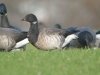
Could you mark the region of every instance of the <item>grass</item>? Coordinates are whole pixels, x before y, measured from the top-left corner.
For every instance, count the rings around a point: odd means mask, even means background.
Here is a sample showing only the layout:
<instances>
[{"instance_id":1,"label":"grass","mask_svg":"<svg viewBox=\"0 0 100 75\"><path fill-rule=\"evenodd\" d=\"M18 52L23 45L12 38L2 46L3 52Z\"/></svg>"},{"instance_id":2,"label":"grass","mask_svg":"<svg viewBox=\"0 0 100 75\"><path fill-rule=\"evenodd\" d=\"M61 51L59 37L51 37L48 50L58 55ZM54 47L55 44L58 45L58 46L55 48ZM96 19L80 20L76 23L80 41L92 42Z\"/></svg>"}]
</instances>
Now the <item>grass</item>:
<instances>
[{"instance_id":1,"label":"grass","mask_svg":"<svg viewBox=\"0 0 100 75\"><path fill-rule=\"evenodd\" d=\"M29 44L26 51L14 52L0 52L0 75L100 75L100 52L99 48L98 50L90 50L76 49L72 49L60 51L61 50L48 51L44 51L38 50Z\"/></svg>"}]
</instances>

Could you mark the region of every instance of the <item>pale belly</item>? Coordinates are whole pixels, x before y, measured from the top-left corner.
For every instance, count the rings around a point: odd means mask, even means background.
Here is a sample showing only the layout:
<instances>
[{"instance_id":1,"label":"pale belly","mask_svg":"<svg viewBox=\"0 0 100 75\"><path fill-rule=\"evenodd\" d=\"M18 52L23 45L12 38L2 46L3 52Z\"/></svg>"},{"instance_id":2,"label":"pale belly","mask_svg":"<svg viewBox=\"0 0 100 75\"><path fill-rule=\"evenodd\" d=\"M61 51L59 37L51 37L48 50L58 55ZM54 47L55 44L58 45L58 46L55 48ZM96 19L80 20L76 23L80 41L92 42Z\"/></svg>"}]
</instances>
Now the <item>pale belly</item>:
<instances>
[{"instance_id":1,"label":"pale belly","mask_svg":"<svg viewBox=\"0 0 100 75\"><path fill-rule=\"evenodd\" d=\"M38 37L38 40L35 45L39 48L42 49L46 50L53 49L61 49L61 47L64 41L64 37L63 36L55 35L42 35Z\"/></svg>"},{"instance_id":2,"label":"pale belly","mask_svg":"<svg viewBox=\"0 0 100 75\"><path fill-rule=\"evenodd\" d=\"M15 41L10 37L5 35L1 35L0 38L0 49L8 49L8 50L13 48L15 45Z\"/></svg>"}]
</instances>

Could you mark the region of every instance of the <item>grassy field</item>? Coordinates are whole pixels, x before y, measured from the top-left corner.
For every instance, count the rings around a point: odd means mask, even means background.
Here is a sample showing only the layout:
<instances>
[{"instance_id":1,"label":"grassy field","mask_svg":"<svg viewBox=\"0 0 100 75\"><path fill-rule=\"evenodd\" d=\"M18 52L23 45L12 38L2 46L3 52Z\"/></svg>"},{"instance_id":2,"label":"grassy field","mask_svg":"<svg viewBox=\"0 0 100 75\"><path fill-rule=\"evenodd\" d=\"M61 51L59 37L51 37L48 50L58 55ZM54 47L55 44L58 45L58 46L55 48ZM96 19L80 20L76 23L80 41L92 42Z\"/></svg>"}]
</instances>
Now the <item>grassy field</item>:
<instances>
[{"instance_id":1,"label":"grassy field","mask_svg":"<svg viewBox=\"0 0 100 75\"><path fill-rule=\"evenodd\" d=\"M38 50L31 45L29 44L26 51L14 52L0 52L0 75L100 75L100 52L99 48L98 50L90 50L76 49L72 49L71 51L71 49L60 51L61 50L48 51L44 51Z\"/></svg>"}]
</instances>

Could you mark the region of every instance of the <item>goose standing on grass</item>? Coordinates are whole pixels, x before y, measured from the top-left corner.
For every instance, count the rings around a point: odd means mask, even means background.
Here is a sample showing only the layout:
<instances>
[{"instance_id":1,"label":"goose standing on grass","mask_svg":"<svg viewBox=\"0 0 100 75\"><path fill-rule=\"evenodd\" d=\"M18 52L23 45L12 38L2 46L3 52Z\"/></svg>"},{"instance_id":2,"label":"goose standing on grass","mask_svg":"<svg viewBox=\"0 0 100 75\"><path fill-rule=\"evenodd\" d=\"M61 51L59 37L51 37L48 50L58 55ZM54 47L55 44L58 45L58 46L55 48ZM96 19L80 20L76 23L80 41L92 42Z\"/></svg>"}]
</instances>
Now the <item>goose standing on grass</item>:
<instances>
[{"instance_id":1,"label":"goose standing on grass","mask_svg":"<svg viewBox=\"0 0 100 75\"><path fill-rule=\"evenodd\" d=\"M7 15L7 11L6 7L2 2L0 5L0 10L1 22L0 27L1 25L0 32L0 38L4 37L5 36L4 40L1 39L0 42L0 49L2 49L7 51L12 49L21 48L25 49L25 45L30 42L28 41L27 36L27 32L23 32L14 27L10 25L8 19ZM8 49L8 45L4 46L2 46L6 44L9 43L9 47ZM7 42L4 41L5 39L6 41ZM2 43L3 41L3 45Z\"/></svg>"},{"instance_id":2,"label":"goose standing on grass","mask_svg":"<svg viewBox=\"0 0 100 75\"><path fill-rule=\"evenodd\" d=\"M66 31L62 29L52 28L43 28L41 29L40 27L39 29L38 21L37 17L33 14L29 14L25 16L22 20L22 21L26 21L30 23L30 26L28 34L29 35L28 38L30 43L37 48L44 50L59 49L61 49L65 47L64 45L63 47L63 45L65 41L66 36L67 36L73 33L74 32L67 31L66 29ZM40 33L40 28L41 30L41 31Z\"/></svg>"}]
</instances>

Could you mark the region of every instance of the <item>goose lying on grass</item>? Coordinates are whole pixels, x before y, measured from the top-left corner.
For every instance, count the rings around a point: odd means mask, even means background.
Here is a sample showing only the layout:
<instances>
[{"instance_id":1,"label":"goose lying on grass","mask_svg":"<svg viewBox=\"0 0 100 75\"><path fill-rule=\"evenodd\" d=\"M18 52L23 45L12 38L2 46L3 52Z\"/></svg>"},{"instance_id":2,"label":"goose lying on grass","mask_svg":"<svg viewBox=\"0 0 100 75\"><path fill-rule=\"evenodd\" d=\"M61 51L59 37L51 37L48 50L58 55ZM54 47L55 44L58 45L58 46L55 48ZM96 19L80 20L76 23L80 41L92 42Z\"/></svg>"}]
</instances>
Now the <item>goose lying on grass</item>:
<instances>
[{"instance_id":1,"label":"goose lying on grass","mask_svg":"<svg viewBox=\"0 0 100 75\"><path fill-rule=\"evenodd\" d=\"M13 40L13 42L15 42L15 43L13 43L14 46L16 47L12 47L12 46L9 49L8 48L6 50L10 50L10 49L22 48L25 49L25 45L30 42L28 40L26 41L27 38L27 32L24 32L10 25L9 21L8 21L8 17L7 17L7 10L5 4L2 3L0 4L0 16L1 16L1 23L0 23L0 26L1 28L0 28L0 31L2 31L0 32L0 37L2 37L2 36L6 36L6 38L3 40L0 41L0 42L9 43L9 46L10 46L10 43L9 42L11 42ZM22 43L21 41L23 41L23 44L22 45L21 44L19 45L20 42ZM3 48L0 47L0 49L4 49L5 50L4 46ZM4 42L4 40L9 40L9 41ZM10 39L7 38L8 36ZM2 47L4 44L2 44ZM25 40L25 43L24 40ZM2 32L2 33L1 32ZM12 44L11 44L12 45Z\"/></svg>"},{"instance_id":2,"label":"goose lying on grass","mask_svg":"<svg viewBox=\"0 0 100 75\"><path fill-rule=\"evenodd\" d=\"M33 14L29 14L25 16L22 20L22 21L26 21L30 23L30 26L28 34L29 35L28 38L30 43L37 48L44 50L59 49L60 49L64 48L67 44L63 46L63 45L65 42L66 37L69 35L75 33L68 30L53 28L43 28L43 27L41 28L43 29L39 28L38 21L37 17ZM42 30L40 32L40 29Z\"/></svg>"},{"instance_id":3,"label":"goose lying on grass","mask_svg":"<svg viewBox=\"0 0 100 75\"><path fill-rule=\"evenodd\" d=\"M68 36L67 36L66 40L67 42L65 43L69 42L68 46L67 47L79 48L83 48L87 47L92 48L90 47L95 47L96 39L98 38L99 40L99 35L96 35L94 31L92 29L88 28L84 27L86 28L84 28L70 27L68 29L67 27L67 31L69 29L71 31L78 30L78 32L70 35ZM58 26L62 27L61 26L60 24L56 24L55 27L58 28L60 27ZM76 37L77 37L77 38L76 39Z\"/></svg>"},{"instance_id":4,"label":"goose lying on grass","mask_svg":"<svg viewBox=\"0 0 100 75\"><path fill-rule=\"evenodd\" d=\"M80 48L91 48L95 47L96 39L96 35L94 31L92 29L88 28L80 28L77 30L81 31L74 34L77 35L78 39L72 40L70 43L69 47L74 47L77 48L75 47Z\"/></svg>"}]
</instances>

